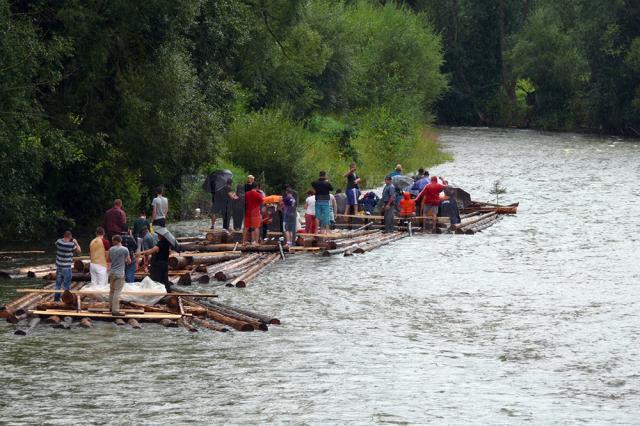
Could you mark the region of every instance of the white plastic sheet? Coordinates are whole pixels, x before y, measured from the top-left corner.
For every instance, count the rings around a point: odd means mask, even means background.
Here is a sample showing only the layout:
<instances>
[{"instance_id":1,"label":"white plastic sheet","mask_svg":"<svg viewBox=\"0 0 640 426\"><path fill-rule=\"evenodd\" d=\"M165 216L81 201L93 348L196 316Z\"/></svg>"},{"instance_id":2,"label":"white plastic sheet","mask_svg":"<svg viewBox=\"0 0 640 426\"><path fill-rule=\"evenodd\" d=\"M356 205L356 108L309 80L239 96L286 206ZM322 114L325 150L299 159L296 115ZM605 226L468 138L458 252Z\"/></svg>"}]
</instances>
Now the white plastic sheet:
<instances>
[{"instance_id":1,"label":"white plastic sheet","mask_svg":"<svg viewBox=\"0 0 640 426\"><path fill-rule=\"evenodd\" d=\"M152 280L148 277L145 277L141 282L131 283L124 283L123 292L120 299L121 301L142 303L143 304L153 305L163 298L167 293L164 284L158 283ZM81 295L83 292L102 291L107 291L103 294L99 294L87 295L99 300L107 301L108 297L109 285L105 286L91 283L84 286L80 291ZM126 295L125 293L130 291L141 292L141 291L148 292L157 293L157 295L147 295L143 296L133 295Z\"/></svg>"}]
</instances>

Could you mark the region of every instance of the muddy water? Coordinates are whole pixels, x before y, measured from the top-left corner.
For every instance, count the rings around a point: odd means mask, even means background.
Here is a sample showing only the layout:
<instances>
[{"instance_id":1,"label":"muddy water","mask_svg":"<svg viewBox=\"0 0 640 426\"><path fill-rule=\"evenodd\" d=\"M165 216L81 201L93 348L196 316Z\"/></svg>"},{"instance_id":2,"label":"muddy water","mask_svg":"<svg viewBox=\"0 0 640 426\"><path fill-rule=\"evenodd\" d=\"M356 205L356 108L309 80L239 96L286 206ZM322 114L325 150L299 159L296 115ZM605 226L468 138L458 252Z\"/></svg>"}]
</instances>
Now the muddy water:
<instances>
[{"instance_id":1,"label":"muddy water","mask_svg":"<svg viewBox=\"0 0 640 426\"><path fill-rule=\"evenodd\" d=\"M432 170L471 191L475 198L489 200L491 183L499 177L508 191L500 202L520 201L520 213L475 236L419 236L402 240L368 254L346 258L296 256L274 266L245 289L216 288L222 300L276 315L284 324L265 333L190 334L149 324L142 332L101 323L92 329L54 330L42 327L27 338L13 338L11 326L0 324L1 414L3 423L154 423L249 424L269 423L328 424L410 423L481 424L558 423L637 424L640 418L640 263L639 259L640 201L637 179L640 174L640 142L560 134L479 129L443 130L443 144L457 159ZM8 288L16 284L2 281L3 301L14 295ZM181 224L185 232L199 224Z\"/></svg>"}]
</instances>

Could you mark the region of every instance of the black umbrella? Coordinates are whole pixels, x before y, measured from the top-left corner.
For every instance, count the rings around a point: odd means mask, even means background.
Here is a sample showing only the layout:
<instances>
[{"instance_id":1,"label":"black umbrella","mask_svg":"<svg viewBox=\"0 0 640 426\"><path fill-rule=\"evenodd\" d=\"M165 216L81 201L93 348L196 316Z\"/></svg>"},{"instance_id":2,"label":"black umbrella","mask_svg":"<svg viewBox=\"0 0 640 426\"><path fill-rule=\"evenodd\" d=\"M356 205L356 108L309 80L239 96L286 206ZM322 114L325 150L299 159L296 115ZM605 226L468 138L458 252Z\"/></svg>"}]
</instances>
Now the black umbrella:
<instances>
[{"instance_id":1,"label":"black umbrella","mask_svg":"<svg viewBox=\"0 0 640 426\"><path fill-rule=\"evenodd\" d=\"M208 175L203 185L203 190L207 192L214 193L223 189L229 179L232 179L233 175L231 171L225 169L215 171Z\"/></svg>"}]
</instances>

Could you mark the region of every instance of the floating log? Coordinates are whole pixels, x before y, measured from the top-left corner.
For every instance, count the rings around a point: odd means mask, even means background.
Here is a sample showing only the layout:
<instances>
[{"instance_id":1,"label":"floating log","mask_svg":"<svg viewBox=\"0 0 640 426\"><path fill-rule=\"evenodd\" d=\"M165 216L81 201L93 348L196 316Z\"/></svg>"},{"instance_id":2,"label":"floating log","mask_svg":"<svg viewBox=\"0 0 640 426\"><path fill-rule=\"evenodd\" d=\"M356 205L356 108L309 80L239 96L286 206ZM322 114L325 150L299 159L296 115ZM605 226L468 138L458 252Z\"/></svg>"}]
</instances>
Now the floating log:
<instances>
[{"instance_id":1,"label":"floating log","mask_svg":"<svg viewBox=\"0 0 640 426\"><path fill-rule=\"evenodd\" d=\"M230 330L227 328L222 326L206 320L197 317L193 317L192 316L191 321L200 326L214 331L223 332L227 332Z\"/></svg>"},{"instance_id":2,"label":"floating log","mask_svg":"<svg viewBox=\"0 0 640 426\"><path fill-rule=\"evenodd\" d=\"M219 313L228 317L233 318L237 320L246 322L252 325L256 329L263 331L268 331L268 328L266 324L258 319L224 307L216 305L212 305L205 302L195 302L201 305L207 309L213 310Z\"/></svg>"},{"instance_id":3,"label":"floating log","mask_svg":"<svg viewBox=\"0 0 640 426\"><path fill-rule=\"evenodd\" d=\"M122 326L126 325L126 322L121 318L116 318L115 321L114 321L117 326Z\"/></svg>"},{"instance_id":4,"label":"floating log","mask_svg":"<svg viewBox=\"0 0 640 426\"><path fill-rule=\"evenodd\" d=\"M272 254L260 261L254 266L248 269L245 273L231 281L230 284L239 288L244 288L248 282L255 278L265 267L277 260L279 256L276 254Z\"/></svg>"},{"instance_id":5,"label":"floating log","mask_svg":"<svg viewBox=\"0 0 640 426\"><path fill-rule=\"evenodd\" d=\"M241 321L235 319L219 313L210 309L207 309L207 317L219 323L227 325L237 330L242 331L254 331L254 327L247 322ZM191 300L184 300L184 304L190 306L194 306L198 307L199 304Z\"/></svg>"},{"instance_id":6,"label":"floating log","mask_svg":"<svg viewBox=\"0 0 640 426\"><path fill-rule=\"evenodd\" d=\"M381 246L385 245L402 238L406 237L406 234L402 233L396 233L381 239L374 243L363 245L357 248L352 252L356 253L361 254L372 250Z\"/></svg>"},{"instance_id":7,"label":"floating log","mask_svg":"<svg viewBox=\"0 0 640 426\"><path fill-rule=\"evenodd\" d=\"M41 319L39 318L41 317L34 317L32 318L31 318L27 327L19 329L14 332L14 335L23 336L25 336L31 333L39 323Z\"/></svg>"},{"instance_id":8,"label":"floating log","mask_svg":"<svg viewBox=\"0 0 640 426\"><path fill-rule=\"evenodd\" d=\"M493 225L502 219L502 216L497 216L494 218L489 218L491 219L486 221L473 224L466 232L466 233L471 234L482 231L483 230Z\"/></svg>"},{"instance_id":9,"label":"floating log","mask_svg":"<svg viewBox=\"0 0 640 426\"><path fill-rule=\"evenodd\" d=\"M83 328L92 328L92 322L90 318L86 317L82 318L81 318L79 322L79 326Z\"/></svg>"},{"instance_id":10,"label":"floating log","mask_svg":"<svg viewBox=\"0 0 640 426\"><path fill-rule=\"evenodd\" d=\"M131 318L127 320L127 323L134 329L141 329L142 327L139 322L135 319L133 318Z\"/></svg>"},{"instance_id":11,"label":"floating log","mask_svg":"<svg viewBox=\"0 0 640 426\"><path fill-rule=\"evenodd\" d=\"M168 328L176 328L179 326L177 322L173 320L167 319L162 319L160 322L161 325Z\"/></svg>"},{"instance_id":12,"label":"floating log","mask_svg":"<svg viewBox=\"0 0 640 426\"><path fill-rule=\"evenodd\" d=\"M187 322L184 318L181 318L176 321L176 322L179 326L192 333L198 332L198 329Z\"/></svg>"},{"instance_id":13,"label":"floating log","mask_svg":"<svg viewBox=\"0 0 640 426\"><path fill-rule=\"evenodd\" d=\"M476 223L495 216L497 213L494 211L488 213L470 217L462 220L460 224L456 224L451 227L457 233L464 233L465 229Z\"/></svg>"},{"instance_id":14,"label":"floating log","mask_svg":"<svg viewBox=\"0 0 640 426\"><path fill-rule=\"evenodd\" d=\"M260 314L244 309L220 303L219 302L207 301L206 304L203 302L199 302L209 306L217 306L235 311L243 314L257 319L267 324L280 325L281 323L279 319L266 315Z\"/></svg>"},{"instance_id":15,"label":"floating log","mask_svg":"<svg viewBox=\"0 0 640 426\"><path fill-rule=\"evenodd\" d=\"M49 324L58 324L63 320L57 315L52 315L46 319L46 322Z\"/></svg>"}]
</instances>

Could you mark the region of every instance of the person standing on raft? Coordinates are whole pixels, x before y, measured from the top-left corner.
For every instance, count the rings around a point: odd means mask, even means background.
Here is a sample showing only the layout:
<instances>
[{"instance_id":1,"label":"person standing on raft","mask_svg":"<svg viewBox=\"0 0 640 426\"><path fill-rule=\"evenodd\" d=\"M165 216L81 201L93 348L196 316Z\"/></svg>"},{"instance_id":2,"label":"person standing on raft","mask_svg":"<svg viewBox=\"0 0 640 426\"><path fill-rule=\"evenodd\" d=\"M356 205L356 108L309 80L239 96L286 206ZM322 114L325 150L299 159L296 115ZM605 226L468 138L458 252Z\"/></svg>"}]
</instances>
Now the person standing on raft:
<instances>
[{"instance_id":1,"label":"person standing on raft","mask_svg":"<svg viewBox=\"0 0 640 426\"><path fill-rule=\"evenodd\" d=\"M170 250L172 245L168 238L169 236L173 237L167 229L159 226L156 230L156 234L158 235L158 241L156 245L149 249L138 252L136 257L138 258L142 256L153 255L150 262L150 278L154 281L164 284L168 293L170 291L171 285L168 276L168 263Z\"/></svg>"},{"instance_id":2,"label":"person standing on raft","mask_svg":"<svg viewBox=\"0 0 640 426\"><path fill-rule=\"evenodd\" d=\"M61 290L61 285L64 281L64 290L66 291L70 290L72 275L73 253L81 253L81 249L76 239L73 238L71 231L66 230L62 237L56 241L56 269L55 290ZM61 297L60 293L55 293L54 301L59 302Z\"/></svg>"},{"instance_id":3,"label":"person standing on raft","mask_svg":"<svg viewBox=\"0 0 640 426\"><path fill-rule=\"evenodd\" d=\"M109 242L104 238L104 230L102 227L98 227L95 232L96 236L91 242L89 247L90 255L90 269L91 283L95 285L106 286L108 282L107 261L107 251L109 250L110 246Z\"/></svg>"},{"instance_id":4,"label":"person standing on raft","mask_svg":"<svg viewBox=\"0 0 640 426\"><path fill-rule=\"evenodd\" d=\"M108 258L111 262L111 268L109 274L109 280L110 286L109 297L110 309L113 316L119 316L123 315L119 310L119 305L120 295L124 286L125 280L125 265L130 265L132 262L128 249L122 245L122 237L119 235L114 235L112 239L112 246L108 252Z\"/></svg>"},{"instance_id":5,"label":"person standing on raft","mask_svg":"<svg viewBox=\"0 0 640 426\"><path fill-rule=\"evenodd\" d=\"M360 178L357 177L356 172L356 163L352 162L349 167L349 171L343 176L347 179L346 191L347 201L347 205L344 210L344 214L347 215L352 214L357 215L358 211L359 187ZM336 211L335 213L337 214L340 212ZM351 209L353 213L350 212Z\"/></svg>"},{"instance_id":6,"label":"person standing on raft","mask_svg":"<svg viewBox=\"0 0 640 426\"><path fill-rule=\"evenodd\" d=\"M315 207L316 211L316 219L319 221L320 233L327 233L328 231L330 220L330 193L333 189L326 176L326 171L320 171L318 180L313 182L312 186L315 192L315 197L316 203Z\"/></svg>"},{"instance_id":7,"label":"person standing on raft","mask_svg":"<svg viewBox=\"0 0 640 426\"><path fill-rule=\"evenodd\" d=\"M430 184L427 184L423 190L416 199L416 203L422 200L422 215L424 216L423 221L423 230L426 230L427 217L430 217L432 222L432 232L435 233L437 226L437 218L440 201L440 194L446 187L446 181L441 175L440 178L444 184L437 183L438 177L432 175Z\"/></svg>"},{"instance_id":8,"label":"person standing on raft","mask_svg":"<svg viewBox=\"0 0 640 426\"><path fill-rule=\"evenodd\" d=\"M384 217L384 233L389 233L394 231L394 224L395 194L396 192L395 187L392 182L392 176L385 176L385 185L382 192L382 196Z\"/></svg>"},{"instance_id":9,"label":"person standing on raft","mask_svg":"<svg viewBox=\"0 0 640 426\"><path fill-rule=\"evenodd\" d=\"M262 193L258 192L256 183L252 182L250 187L251 189L245 193L245 212L243 236L243 244L247 244L249 237L249 232L251 235L251 240L252 244L259 244L259 233L262 222L260 211L260 207L264 199Z\"/></svg>"},{"instance_id":10,"label":"person standing on raft","mask_svg":"<svg viewBox=\"0 0 640 426\"><path fill-rule=\"evenodd\" d=\"M156 196L152 202L152 225L155 227L166 227L166 219L168 212L169 205L167 198L163 196L164 189L161 187L156 188Z\"/></svg>"},{"instance_id":11,"label":"person standing on raft","mask_svg":"<svg viewBox=\"0 0 640 426\"><path fill-rule=\"evenodd\" d=\"M123 227L127 222L127 217L125 212L122 208L122 201L119 199L114 199L114 206L105 213L104 222L103 226L106 232L107 239L111 239L115 235L120 235L123 231Z\"/></svg>"}]
</instances>

